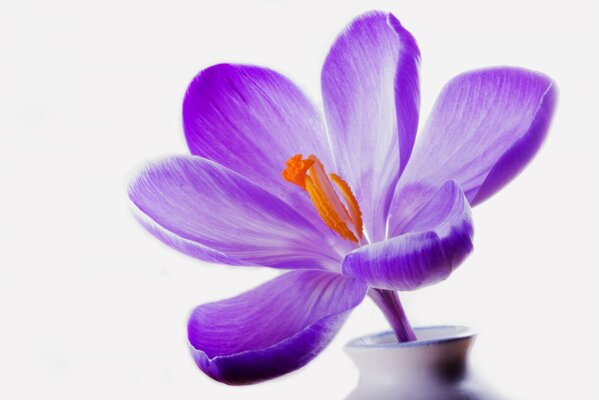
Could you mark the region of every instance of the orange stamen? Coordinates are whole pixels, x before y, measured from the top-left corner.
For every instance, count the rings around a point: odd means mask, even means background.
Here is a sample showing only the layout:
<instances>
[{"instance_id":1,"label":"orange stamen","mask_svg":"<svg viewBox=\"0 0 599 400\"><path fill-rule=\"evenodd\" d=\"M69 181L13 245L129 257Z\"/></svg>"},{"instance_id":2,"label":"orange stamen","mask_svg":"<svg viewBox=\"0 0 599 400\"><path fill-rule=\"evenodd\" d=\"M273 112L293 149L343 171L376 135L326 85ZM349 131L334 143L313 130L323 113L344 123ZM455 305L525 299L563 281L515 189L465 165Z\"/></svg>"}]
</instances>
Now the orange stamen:
<instances>
[{"instance_id":1,"label":"orange stamen","mask_svg":"<svg viewBox=\"0 0 599 400\"><path fill-rule=\"evenodd\" d=\"M339 176L331 172L330 176L331 180L335 183L340 190L348 207L351 219L354 224L355 231L359 233L360 240L363 236L362 234L363 228L362 213L358 203L351 189L347 183Z\"/></svg>"},{"instance_id":2,"label":"orange stamen","mask_svg":"<svg viewBox=\"0 0 599 400\"><path fill-rule=\"evenodd\" d=\"M282 173L284 179L297 185L305 190L306 189L305 180L306 176L306 172L314 163L314 161L309 159L302 159L302 154L298 154L293 156L286 161L286 169Z\"/></svg>"},{"instance_id":3,"label":"orange stamen","mask_svg":"<svg viewBox=\"0 0 599 400\"><path fill-rule=\"evenodd\" d=\"M330 179L325 172L323 165L317 157L310 155L307 159L303 159L301 153L291 157L286 163L286 168L282 173L283 178L307 191L321 218L329 228L338 233L344 239L358 243L363 236L362 231L363 226L362 219L362 214L358 203L349 186L342 178L335 174L330 174ZM335 183L343 197L345 205L340 199L331 181Z\"/></svg>"}]
</instances>

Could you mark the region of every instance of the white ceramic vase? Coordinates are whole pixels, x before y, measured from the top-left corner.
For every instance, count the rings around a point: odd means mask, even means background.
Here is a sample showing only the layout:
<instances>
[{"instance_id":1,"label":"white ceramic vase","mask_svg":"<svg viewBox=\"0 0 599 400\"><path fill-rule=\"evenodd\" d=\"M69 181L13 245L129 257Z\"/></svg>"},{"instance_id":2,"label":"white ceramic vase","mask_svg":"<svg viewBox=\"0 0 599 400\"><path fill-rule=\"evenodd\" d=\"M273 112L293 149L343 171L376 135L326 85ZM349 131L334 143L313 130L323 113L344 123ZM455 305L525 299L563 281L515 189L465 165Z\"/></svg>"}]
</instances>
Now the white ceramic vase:
<instances>
[{"instance_id":1,"label":"white ceramic vase","mask_svg":"<svg viewBox=\"0 0 599 400\"><path fill-rule=\"evenodd\" d=\"M394 334L390 332L359 338L347 344L345 350L359 369L360 375L358 385L346 399L351 400L494 400L503 398L493 393L478 381L468 368L468 354L476 335L474 331L466 327L458 326L436 326L414 328L418 341L398 343Z\"/></svg>"}]
</instances>

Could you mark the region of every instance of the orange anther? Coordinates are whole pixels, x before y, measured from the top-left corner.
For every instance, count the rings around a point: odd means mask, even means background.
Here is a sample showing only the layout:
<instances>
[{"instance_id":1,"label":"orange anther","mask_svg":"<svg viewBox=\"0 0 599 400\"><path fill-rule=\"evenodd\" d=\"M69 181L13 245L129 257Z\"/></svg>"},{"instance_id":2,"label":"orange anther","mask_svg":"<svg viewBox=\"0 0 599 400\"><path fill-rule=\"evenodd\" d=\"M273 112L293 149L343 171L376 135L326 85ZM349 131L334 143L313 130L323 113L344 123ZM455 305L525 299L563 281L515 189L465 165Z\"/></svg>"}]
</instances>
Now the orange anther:
<instances>
[{"instance_id":1,"label":"orange anther","mask_svg":"<svg viewBox=\"0 0 599 400\"><path fill-rule=\"evenodd\" d=\"M323 165L317 157L310 155L307 159L303 159L300 153L290 158L286 163L286 168L282 173L284 179L297 185L307 191L319 215L328 227L347 240L358 243L363 236L362 231L362 216L359 205L348 184L337 175L331 173L330 178L325 172ZM335 183L344 199L345 204L341 201L337 192L333 186L331 180Z\"/></svg>"},{"instance_id":2,"label":"orange anther","mask_svg":"<svg viewBox=\"0 0 599 400\"><path fill-rule=\"evenodd\" d=\"M298 154L293 156L286 161L286 169L282 173L283 178L288 181L295 184L304 189L306 189L305 181L306 175L307 170L314 164L314 161L309 159L302 159L302 154Z\"/></svg>"},{"instance_id":3,"label":"orange anther","mask_svg":"<svg viewBox=\"0 0 599 400\"><path fill-rule=\"evenodd\" d=\"M360 240L363 236L363 228L362 213L356 198L355 197L348 184L339 176L331 172L330 176L331 180L335 183L341 192L348 207L351 219L354 225L355 231L359 234Z\"/></svg>"}]
</instances>

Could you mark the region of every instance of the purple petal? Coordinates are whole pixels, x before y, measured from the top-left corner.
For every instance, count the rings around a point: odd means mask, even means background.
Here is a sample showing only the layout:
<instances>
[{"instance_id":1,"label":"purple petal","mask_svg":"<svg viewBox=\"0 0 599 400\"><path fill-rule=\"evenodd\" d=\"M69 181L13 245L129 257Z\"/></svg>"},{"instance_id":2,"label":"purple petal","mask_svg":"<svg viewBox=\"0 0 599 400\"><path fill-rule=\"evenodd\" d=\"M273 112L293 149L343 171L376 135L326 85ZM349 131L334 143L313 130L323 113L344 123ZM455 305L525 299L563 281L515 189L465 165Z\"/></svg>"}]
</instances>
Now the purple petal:
<instances>
[{"instance_id":1,"label":"purple petal","mask_svg":"<svg viewBox=\"0 0 599 400\"><path fill-rule=\"evenodd\" d=\"M284 202L240 175L208 160L193 156L179 156L151 163L132 180L128 195L143 215L139 218L149 231L171 246L200 259L238 265L257 265L282 268L337 268L340 258L331 244L324 241L322 232Z\"/></svg>"},{"instance_id":2,"label":"purple petal","mask_svg":"<svg viewBox=\"0 0 599 400\"><path fill-rule=\"evenodd\" d=\"M435 105L429 120L406 168L398 184L389 217L390 234L394 235L403 230L403 226L440 185L448 179L456 180L473 206L482 202L498 191L519 173L537 152L546 135L552 115L557 95L553 82L545 76L526 70L506 67L480 70L462 74L451 80L442 91Z\"/></svg>"},{"instance_id":3,"label":"purple petal","mask_svg":"<svg viewBox=\"0 0 599 400\"><path fill-rule=\"evenodd\" d=\"M429 201L405 227L405 234L360 248L347 255L343 263L342 269L344 273L363 281L373 288L396 290L413 290L439 282L447 278L472 250L472 242L473 228L469 204L463 193L454 181L449 181L440 188Z\"/></svg>"},{"instance_id":4,"label":"purple petal","mask_svg":"<svg viewBox=\"0 0 599 400\"><path fill-rule=\"evenodd\" d=\"M339 36L330 51L322 71L322 87L325 111L333 153L336 158L337 171L351 186L362 208L364 224L370 238L375 241L384 238L387 213L397 179L410 157L418 124L419 94L418 67L420 54L415 40L393 15L380 12L371 12L358 17Z\"/></svg>"},{"instance_id":5,"label":"purple petal","mask_svg":"<svg viewBox=\"0 0 599 400\"><path fill-rule=\"evenodd\" d=\"M183 103L183 120L186 138L191 153L217 162L247 178L300 210L318 219L308 196L300 189L286 182L281 176L286 161L292 156L299 153L317 155L328 169L332 166L330 151L321 114L300 89L285 77L269 69L252 66L221 64L203 70L190 84Z\"/></svg>"},{"instance_id":6,"label":"purple petal","mask_svg":"<svg viewBox=\"0 0 599 400\"><path fill-rule=\"evenodd\" d=\"M197 307L189 319L188 336L194 358L198 366L213 379L234 385L254 383L279 376L300 368L320 353L331 341L352 309L362 301L367 290L366 286L351 278L333 273L318 271L296 271L287 273L248 292L230 299Z\"/></svg>"}]
</instances>

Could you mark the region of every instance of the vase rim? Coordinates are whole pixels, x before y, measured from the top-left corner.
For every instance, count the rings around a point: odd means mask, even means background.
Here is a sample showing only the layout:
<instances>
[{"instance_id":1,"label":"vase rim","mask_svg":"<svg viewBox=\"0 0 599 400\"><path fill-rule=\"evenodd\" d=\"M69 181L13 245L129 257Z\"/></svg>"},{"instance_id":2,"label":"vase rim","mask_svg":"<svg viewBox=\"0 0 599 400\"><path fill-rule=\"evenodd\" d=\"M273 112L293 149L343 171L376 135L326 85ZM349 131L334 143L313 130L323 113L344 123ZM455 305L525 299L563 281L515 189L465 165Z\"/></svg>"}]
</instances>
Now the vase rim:
<instances>
[{"instance_id":1,"label":"vase rim","mask_svg":"<svg viewBox=\"0 0 599 400\"><path fill-rule=\"evenodd\" d=\"M437 325L433 326L425 326L412 328L418 338L416 341L408 342L397 342L393 331L387 331L368 335L357 338L347 343L345 347L349 349L405 348L414 347L439 345L462 340L467 340L476 337L477 333L475 330L469 327L458 325Z\"/></svg>"}]
</instances>

